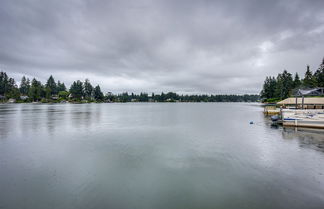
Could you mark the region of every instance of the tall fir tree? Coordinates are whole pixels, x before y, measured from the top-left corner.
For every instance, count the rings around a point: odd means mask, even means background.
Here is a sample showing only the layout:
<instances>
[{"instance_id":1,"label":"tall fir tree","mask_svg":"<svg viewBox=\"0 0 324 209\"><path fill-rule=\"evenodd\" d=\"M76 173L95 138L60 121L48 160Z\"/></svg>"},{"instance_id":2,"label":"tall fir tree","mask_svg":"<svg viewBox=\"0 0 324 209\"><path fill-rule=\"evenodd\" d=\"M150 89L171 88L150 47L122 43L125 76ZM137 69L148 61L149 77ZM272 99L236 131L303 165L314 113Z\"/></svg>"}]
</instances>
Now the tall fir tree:
<instances>
[{"instance_id":1,"label":"tall fir tree","mask_svg":"<svg viewBox=\"0 0 324 209\"><path fill-rule=\"evenodd\" d=\"M48 79L45 86L46 90L46 96L49 97L53 95L57 94L57 85L52 75L48 78Z\"/></svg>"},{"instance_id":2,"label":"tall fir tree","mask_svg":"<svg viewBox=\"0 0 324 209\"><path fill-rule=\"evenodd\" d=\"M29 91L30 86L30 82L28 78L26 80L26 78L24 75L21 80L20 86L19 89L21 94L23 95L27 95Z\"/></svg>"},{"instance_id":3,"label":"tall fir tree","mask_svg":"<svg viewBox=\"0 0 324 209\"><path fill-rule=\"evenodd\" d=\"M299 88L301 85L302 84L299 76L298 73L296 73L294 79L293 84L293 88Z\"/></svg>"},{"instance_id":4,"label":"tall fir tree","mask_svg":"<svg viewBox=\"0 0 324 209\"><path fill-rule=\"evenodd\" d=\"M57 92L64 91L66 91L66 87L64 83L61 83L59 80L57 83Z\"/></svg>"},{"instance_id":5,"label":"tall fir tree","mask_svg":"<svg viewBox=\"0 0 324 209\"><path fill-rule=\"evenodd\" d=\"M89 80L90 79L85 79L84 86L84 93L85 97L87 100L91 100L92 98L94 89Z\"/></svg>"},{"instance_id":6,"label":"tall fir tree","mask_svg":"<svg viewBox=\"0 0 324 209\"><path fill-rule=\"evenodd\" d=\"M8 90L8 81L9 79L6 73L4 72L0 72L0 95L4 96L5 92L6 94Z\"/></svg>"},{"instance_id":7,"label":"tall fir tree","mask_svg":"<svg viewBox=\"0 0 324 209\"><path fill-rule=\"evenodd\" d=\"M99 85L97 85L94 89L94 97L96 101L102 101L104 98L104 96L101 90Z\"/></svg>"},{"instance_id":8,"label":"tall fir tree","mask_svg":"<svg viewBox=\"0 0 324 209\"><path fill-rule=\"evenodd\" d=\"M275 96L276 84L277 86L276 80L275 78L270 76L270 77L267 76L264 82L263 87L263 88L260 94L262 98L267 99L274 98Z\"/></svg>"},{"instance_id":9,"label":"tall fir tree","mask_svg":"<svg viewBox=\"0 0 324 209\"><path fill-rule=\"evenodd\" d=\"M308 88L312 88L316 86L316 80L312 73L310 69L310 67L311 66L307 65L307 70L306 68L305 76L303 80L303 86Z\"/></svg>"},{"instance_id":10,"label":"tall fir tree","mask_svg":"<svg viewBox=\"0 0 324 209\"><path fill-rule=\"evenodd\" d=\"M318 87L324 87L324 57L322 61L322 62L319 67L314 74L315 79Z\"/></svg>"},{"instance_id":11,"label":"tall fir tree","mask_svg":"<svg viewBox=\"0 0 324 209\"><path fill-rule=\"evenodd\" d=\"M70 91L71 94L73 98L78 99L82 99L82 98L84 95L84 91L82 82L79 80L75 81L74 81L71 86L69 91Z\"/></svg>"},{"instance_id":12,"label":"tall fir tree","mask_svg":"<svg viewBox=\"0 0 324 209\"><path fill-rule=\"evenodd\" d=\"M43 92L43 87L40 81L37 81L34 77L31 83L31 86L30 86L28 94L29 96L32 101L39 101L42 97L44 93Z\"/></svg>"}]
</instances>

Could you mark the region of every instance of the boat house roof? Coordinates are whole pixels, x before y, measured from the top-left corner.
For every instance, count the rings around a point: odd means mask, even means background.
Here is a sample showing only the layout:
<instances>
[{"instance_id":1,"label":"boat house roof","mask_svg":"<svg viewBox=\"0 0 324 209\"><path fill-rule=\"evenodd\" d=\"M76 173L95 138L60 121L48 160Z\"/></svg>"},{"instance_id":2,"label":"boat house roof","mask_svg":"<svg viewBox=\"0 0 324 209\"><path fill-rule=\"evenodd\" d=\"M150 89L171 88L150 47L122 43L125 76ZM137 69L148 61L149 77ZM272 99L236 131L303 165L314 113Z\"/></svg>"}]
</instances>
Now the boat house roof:
<instances>
[{"instance_id":1,"label":"boat house roof","mask_svg":"<svg viewBox=\"0 0 324 209\"><path fill-rule=\"evenodd\" d=\"M294 96L320 96L324 95L324 88L322 88L316 87L318 88L308 89L299 89L295 92Z\"/></svg>"},{"instance_id":2,"label":"boat house roof","mask_svg":"<svg viewBox=\"0 0 324 209\"><path fill-rule=\"evenodd\" d=\"M324 97L305 97L304 100L304 104L307 105L324 105ZM277 103L277 104L282 105L295 105L296 103L296 98L291 97L283 100ZM297 104L302 104L302 98L297 98Z\"/></svg>"}]
</instances>

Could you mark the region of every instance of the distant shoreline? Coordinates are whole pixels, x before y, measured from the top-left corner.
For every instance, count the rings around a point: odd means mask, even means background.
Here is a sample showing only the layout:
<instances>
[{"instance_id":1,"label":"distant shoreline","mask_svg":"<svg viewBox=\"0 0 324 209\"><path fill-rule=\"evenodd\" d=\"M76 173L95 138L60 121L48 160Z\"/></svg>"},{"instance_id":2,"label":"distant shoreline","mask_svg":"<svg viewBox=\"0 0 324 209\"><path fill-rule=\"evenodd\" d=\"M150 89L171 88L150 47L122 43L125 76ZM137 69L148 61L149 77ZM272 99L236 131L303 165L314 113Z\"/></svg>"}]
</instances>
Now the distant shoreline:
<instances>
[{"instance_id":1,"label":"distant shoreline","mask_svg":"<svg viewBox=\"0 0 324 209\"><path fill-rule=\"evenodd\" d=\"M37 105L42 104L124 104L128 103L135 104L158 104L163 103L167 104L167 103L171 104L178 103L176 104L183 103L257 103L264 104L258 101L238 101L236 102L232 101L228 101L210 102L195 102L185 101L183 102L0 102L0 104L33 104Z\"/></svg>"},{"instance_id":2,"label":"distant shoreline","mask_svg":"<svg viewBox=\"0 0 324 209\"><path fill-rule=\"evenodd\" d=\"M65 83L58 81L56 82L52 75L48 78L47 82L43 84L35 78L30 79L23 76L20 83L19 88L18 86L13 78L9 77L5 72L0 72L0 101L12 103L29 103L33 102L48 103L60 103L64 102L77 103L102 103L102 102L106 103L145 102L255 102L259 101L260 96L256 94L246 94L242 95L234 94L192 94L188 95L171 92L166 93L162 92L158 94L154 93L149 94L145 92L142 92L138 94L125 92L123 93L114 94L110 92L103 93L99 85L93 87L88 78L83 81L77 80L71 84L70 88L66 88Z\"/></svg>"}]
</instances>

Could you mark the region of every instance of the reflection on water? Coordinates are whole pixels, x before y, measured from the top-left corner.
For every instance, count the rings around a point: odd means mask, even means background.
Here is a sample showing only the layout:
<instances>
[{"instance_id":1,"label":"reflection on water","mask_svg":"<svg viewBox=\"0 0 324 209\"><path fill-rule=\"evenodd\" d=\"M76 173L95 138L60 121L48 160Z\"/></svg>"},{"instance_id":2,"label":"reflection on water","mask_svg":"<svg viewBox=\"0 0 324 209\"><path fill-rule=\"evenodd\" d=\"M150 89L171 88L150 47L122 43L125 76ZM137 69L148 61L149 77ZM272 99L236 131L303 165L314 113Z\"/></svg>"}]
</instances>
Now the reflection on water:
<instances>
[{"instance_id":1,"label":"reflection on water","mask_svg":"<svg viewBox=\"0 0 324 209\"><path fill-rule=\"evenodd\" d=\"M271 127L271 122L262 115L262 108L255 104L209 103L174 103L170 104L140 103L121 104L4 104L0 106L0 208L18 209L23 208L64 208L68 209L109 208L153 209L178 208L238 208L242 209L259 208L324 208L324 172L323 133L319 130L284 129L280 127Z\"/></svg>"},{"instance_id":2,"label":"reflection on water","mask_svg":"<svg viewBox=\"0 0 324 209\"><path fill-rule=\"evenodd\" d=\"M319 129L299 128L285 127L284 129L283 127L282 135L284 139L298 139L301 147L304 147L313 149L324 152L324 130Z\"/></svg>"},{"instance_id":3,"label":"reflection on water","mask_svg":"<svg viewBox=\"0 0 324 209\"><path fill-rule=\"evenodd\" d=\"M283 139L292 140L298 140L300 144L300 147L313 149L315 150L324 152L324 129L314 129L310 128L294 127L283 127L282 125L274 124L271 121L270 116L264 116L264 118L263 123L270 128L275 129L282 133L282 137Z\"/></svg>"}]
</instances>

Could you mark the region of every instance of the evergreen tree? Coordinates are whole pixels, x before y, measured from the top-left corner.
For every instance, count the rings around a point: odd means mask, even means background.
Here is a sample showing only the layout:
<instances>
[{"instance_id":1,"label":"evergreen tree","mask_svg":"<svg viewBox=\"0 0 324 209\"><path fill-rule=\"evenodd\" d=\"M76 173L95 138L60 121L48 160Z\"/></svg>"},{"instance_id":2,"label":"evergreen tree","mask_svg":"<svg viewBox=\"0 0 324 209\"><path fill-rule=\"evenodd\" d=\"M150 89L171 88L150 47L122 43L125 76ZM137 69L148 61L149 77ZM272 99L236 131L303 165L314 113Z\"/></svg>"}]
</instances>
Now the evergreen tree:
<instances>
[{"instance_id":1,"label":"evergreen tree","mask_svg":"<svg viewBox=\"0 0 324 209\"><path fill-rule=\"evenodd\" d=\"M301 84L302 84L300 79L298 73L295 74L293 85L293 88L297 88L301 86Z\"/></svg>"},{"instance_id":2,"label":"evergreen tree","mask_svg":"<svg viewBox=\"0 0 324 209\"><path fill-rule=\"evenodd\" d=\"M94 89L89 80L90 79L86 79L84 83L84 93L85 97L87 100L91 100L93 93Z\"/></svg>"},{"instance_id":3,"label":"evergreen tree","mask_svg":"<svg viewBox=\"0 0 324 209\"><path fill-rule=\"evenodd\" d=\"M275 95L276 98L284 99L288 97L291 93L291 91L293 88L293 81L292 74L288 73L285 69L283 72L284 73L278 74L276 82Z\"/></svg>"},{"instance_id":4,"label":"evergreen tree","mask_svg":"<svg viewBox=\"0 0 324 209\"><path fill-rule=\"evenodd\" d=\"M79 99L83 99L82 98L84 94L84 91L82 82L79 80L75 81L74 81L70 88L70 90L69 90L73 98Z\"/></svg>"},{"instance_id":5,"label":"evergreen tree","mask_svg":"<svg viewBox=\"0 0 324 209\"><path fill-rule=\"evenodd\" d=\"M266 77L265 82L264 80L263 88L261 92L261 97L265 99L275 98L276 97L275 95L276 87L277 83L275 78L273 77Z\"/></svg>"},{"instance_id":6,"label":"evergreen tree","mask_svg":"<svg viewBox=\"0 0 324 209\"><path fill-rule=\"evenodd\" d=\"M34 77L31 83L31 87L30 85L29 91L28 93L31 100L34 101L39 101L43 95L43 93L44 95L43 90L44 92L43 87L40 81L37 81Z\"/></svg>"},{"instance_id":7,"label":"evergreen tree","mask_svg":"<svg viewBox=\"0 0 324 209\"><path fill-rule=\"evenodd\" d=\"M309 65L307 65L307 69L305 73L305 76L303 80L303 86L310 88L312 88L316 86L316 80L311 71Z\"/></svg>"},{"instance_id":8,"label":"evergreen tree","mask_svg":"<svg viewBox=\"0 0 324 209\"><path fill-rule=\"evenodd\" d=\"M16 83L15 85L15 80L13 78L9 78L8 81L6 88L6 93L10 92L12 89L17 88Z\"/></svg>"},{"instance_id":9,"label":"evergreen tree","mask_svg":"<svg viewBox=\"0 0 324 209\"><path fill-rule=\"evenodd\" d=\"M7 94L8 88L8 79L9 79L6 73L4 72L0 72L0 95L2 95L3 96L6 92Z\"/></svg>"},{"instance_id":10,"label":"evergreen tree","mask_svg":"<svg viewBox=\"0 0 324 209\"><path fill-rule=\"evenodd\" d=\"M16 86L12 88L11 88L9 92L5 94L6 98L20 99L20 92L18 87Z\"/></svg>"},{"instance_id":11,"label":"evergreen tree","mask_svg":"<svg viewBox=\"0 0 324 209\"><path fill-rule=\"evenodd\" d=\"M314 74L315 79L318 87L324 87L324 57L322 61L322 62L318 69L317 70Z\"/></svg>"},{"instance_id":12,"label":"evergreen tree","mask_svg":"<svg viewBox=\"0 0 324 209\"><path fill-rule=\"evenodd\" d=\"M148 100L148 94L146 93L140 93L139 100L141 102L147 102Z\"/></svg>"},{"instance_id":13,"label":"evergreen tree","mask_svg":"<svg viewBox=\"0 0 324 209\"><path fill-rule=\"evenodd\" d=\"M64 91L66 91L66 87L64 83L62 83L59 81L58 80L57 87L57 92Z\"/></svg>"},{"instance_id":14,"label":"evergreen tree","mask_svg":"<svg viewBox=\"0 0 324 209\"><path fill-rule=\"evenodd\" d=\"M45 86L46 90L46 96L49 98L53 95L57 94L57 85L52 75L51 75L47 81Z\"/></svg>"},{"instance_id":15,"label":"evergreen tree","mask_svg":"<svg viewBox=\"0 0 324 209\"><path fill-rule=\"evenodd\" d=\"M27 95L30 87L30 83L28 78L27 80L25 76L23 76L21 80L21 81L20 85L19 90L22 95Z\"/></svg>"},{"instance_id":16,"label":"evergreen tree","mask_svg":"<svg viewBox=\"0 0 324 209\"><path fill-rule=\"evenodd\" d=\"M130 102L131 100L131 96L128 95L128 92L123 92L125 93L120 94L117 96L119 101L122 102Z\"/></svg>"},{"instance_id":17,"label":"evergreen tree","mask_svg":"<svg viewBox=\"0 0 324 209\"><path fill-rule=\"evenodd\" d=\"M20 95L20 93L18 88L16 84L14 79L13 78L9 78L7 81L6 85L5 86L5 92L4 94L8 100L10 98L19 99Z\"/></svg>"},{"instance_id":18,"label":"evergreen tree","mask_svg":"<svg viewBox=\"0 0 324 209\"><path fill-rule=\"evenodd\" d=\"M102 93L99 85L97 85L94 89L94 97L96 101L101 101L105 98L104 97L103 93Z\"/></svg>"}]
</instances>

